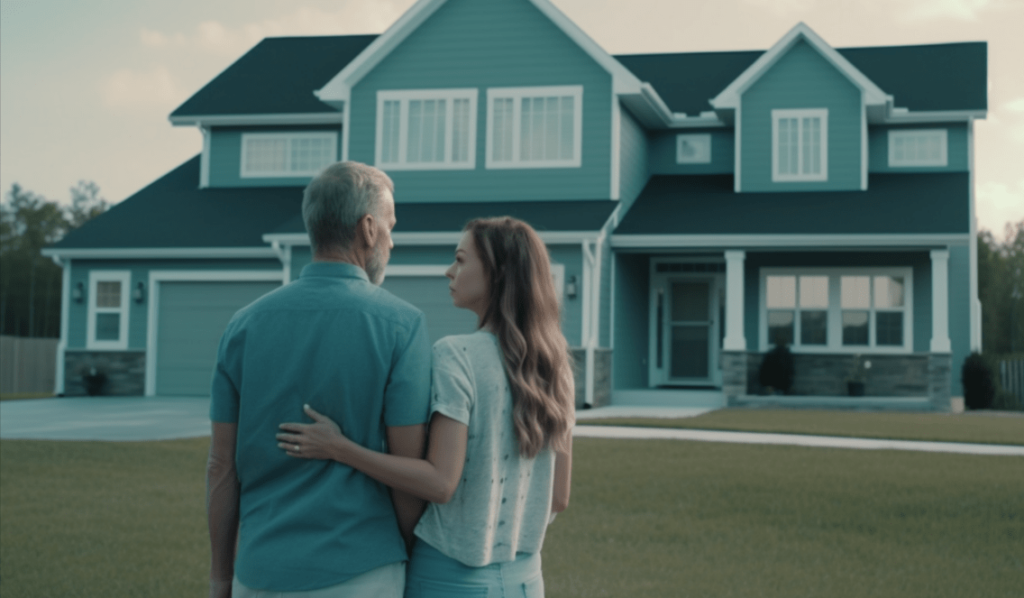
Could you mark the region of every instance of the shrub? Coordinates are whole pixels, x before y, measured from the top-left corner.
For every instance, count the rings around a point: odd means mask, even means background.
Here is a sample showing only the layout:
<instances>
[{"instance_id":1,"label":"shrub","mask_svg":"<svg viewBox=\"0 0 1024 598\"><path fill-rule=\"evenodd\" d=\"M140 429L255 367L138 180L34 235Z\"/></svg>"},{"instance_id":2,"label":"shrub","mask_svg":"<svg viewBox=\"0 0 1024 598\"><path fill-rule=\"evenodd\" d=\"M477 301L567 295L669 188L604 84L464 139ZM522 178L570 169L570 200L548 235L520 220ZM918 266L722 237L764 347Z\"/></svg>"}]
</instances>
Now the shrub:
<instances>
[{"instance_id":1,"label":"shrub","mask_svg":"<svg viewBox=\"0 0 1024 598\"><path fill-rule=\"evenodd\" d=\"M993 372L983 357L977 353L973 353L966 358L962 367L961 377L964 393L965 407L970 410L985 409L990 408L997 392L993 378Z\"/></svg>"},{"instance_id":2,"label":"shrub","mask_svg":"<svg viewBox=\"0 0 1024 598\"><path fill-rule=\"evenodd\" d=\"M793 357L785 343L775 344L775 347L764 356L759 369L759 383L764 388L770 388L787 394L792 387L795 367Z\"/></svg>"}]
</instances>

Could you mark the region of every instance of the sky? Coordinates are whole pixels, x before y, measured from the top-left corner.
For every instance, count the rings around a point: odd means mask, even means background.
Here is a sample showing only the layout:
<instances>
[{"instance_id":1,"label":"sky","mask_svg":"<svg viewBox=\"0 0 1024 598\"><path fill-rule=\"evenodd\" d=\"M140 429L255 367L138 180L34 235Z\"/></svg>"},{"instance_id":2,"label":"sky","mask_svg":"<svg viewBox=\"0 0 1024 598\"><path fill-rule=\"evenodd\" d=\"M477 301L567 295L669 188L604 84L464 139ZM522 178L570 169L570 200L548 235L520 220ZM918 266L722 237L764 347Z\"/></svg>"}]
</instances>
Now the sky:
<instances>
[{"instance_id":1,"label":"sky","mask_svg":"<svg viewBox=\"0 0 1024 598\"><path fill-rule=\"evenodd\" d=\"M121 201L201 151L201 135L195 127L172 127L167 118L172 111L264 37L381 33L413 5L414 0L182 0L171 2L141 2L137 0L0 0L0 188L6 194L14 183L54 201L70 202L70 189L80 180L93 180L110 203ZM992 231L1002 240L1005 224L1024 220L1024 32L1024 0L553 0L554 4L611 54L768 49L801 20L834 47L925 44L964 41L988 41L988 115L975 125L976 209L980 228Z\"/></svg>"}]
</instances>

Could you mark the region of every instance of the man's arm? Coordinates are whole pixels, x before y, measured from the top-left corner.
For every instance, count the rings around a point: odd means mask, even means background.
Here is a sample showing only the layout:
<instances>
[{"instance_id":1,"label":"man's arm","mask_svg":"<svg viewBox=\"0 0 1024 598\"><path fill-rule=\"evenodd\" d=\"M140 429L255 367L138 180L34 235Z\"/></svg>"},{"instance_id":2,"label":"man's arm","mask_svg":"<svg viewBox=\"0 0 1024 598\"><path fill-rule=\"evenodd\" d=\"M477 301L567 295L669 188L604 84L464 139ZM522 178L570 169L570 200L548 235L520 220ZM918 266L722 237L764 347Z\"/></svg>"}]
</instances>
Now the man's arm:
<instances>
[{"instance_id":1,"label":"man's arm","mask_svg":"<svg viewBox=\"0 0 1024 598\"><path fill-rule=\"evenodd\" d=\"M207 467L207 506L211 551L210 598L229 598L231 593L239 519L239 498L240 490L235 463L237 424L213 422L211 443Z\"/></svg>"},{"instance_id":2,"label":"man's arm","mask_svg":"<svg viewBox=\"0 0 1024 598\"><path fill-rule=\"evenodd\" d=\"M389 454L419 459L423 459L426 440L426 427L423 423L418 425L386 427ZM405 540L407 548L411 549L413 541L413 531L425 508L425 501L404 492L392 489L392 499L402 536Z\"/></svg>"}]
</instances>

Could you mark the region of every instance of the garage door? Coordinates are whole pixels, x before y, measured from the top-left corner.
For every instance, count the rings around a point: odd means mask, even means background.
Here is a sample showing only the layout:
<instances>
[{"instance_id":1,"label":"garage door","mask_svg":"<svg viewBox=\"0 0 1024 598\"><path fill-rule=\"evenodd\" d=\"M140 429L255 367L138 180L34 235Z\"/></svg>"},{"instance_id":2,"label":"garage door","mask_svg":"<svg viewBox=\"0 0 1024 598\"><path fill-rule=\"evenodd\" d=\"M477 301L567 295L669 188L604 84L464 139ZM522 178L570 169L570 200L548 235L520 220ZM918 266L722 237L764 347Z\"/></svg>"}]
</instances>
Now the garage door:
<instances>
[{"instance_id":1,"label":"garage door","mask_svg":"<svg viewBox=\"0 0 1024 598\"><path fill-rule=\"evenodd\" d=\"M454 307L449 293L447 277L439 276L403 276L387 275L381 287L421 309L426 315L431 344L445 336L455 334L468 334L476 330L477 316L471 311Z\"/></svg>"},{"instance_id":2,"label":"garage door","mask_svg":"<svg viewBox=\"0 0 1024 598\"><path fill-rule=\"evenodd\" d=\"M159 285L159 308L157 321L156 394L167 396L208 395L220 339L230 318L241 308L281 285L275 281L196 282L164 281Z\"/></svg>"}]
</instances>

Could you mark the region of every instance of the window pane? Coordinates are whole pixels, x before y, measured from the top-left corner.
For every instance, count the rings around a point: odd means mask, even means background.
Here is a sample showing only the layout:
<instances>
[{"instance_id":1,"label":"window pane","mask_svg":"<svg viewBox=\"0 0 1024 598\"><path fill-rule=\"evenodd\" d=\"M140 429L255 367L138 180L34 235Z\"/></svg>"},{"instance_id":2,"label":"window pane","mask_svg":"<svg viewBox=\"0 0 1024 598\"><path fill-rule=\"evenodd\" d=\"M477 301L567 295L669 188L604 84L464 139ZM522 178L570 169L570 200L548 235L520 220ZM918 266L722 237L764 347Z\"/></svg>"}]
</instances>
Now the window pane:
<instances>
[{"instance_id":1,"label":"window pane","mask_svg":"<svg viewBox=\"0 0 1024 598\"><path fill-rule=\"evenodd\" d=\"M513 157L513 100L508 98L496 98L493 104L493 145L492 152L494 161L511 161Z\"/></svg>"},{"instance_id":2,"label":"window pane","mask_svg":"<svg viewBox=\"0 0 1024 598\"><path fill-rule=\"evenodd\" d=\"M827 312L822 310L814 310L812 311L801 311L800 315L801 331L800 336L802 345L827 345Z\"/></svg>"},{"instance_id":3,"label":"window pane","mask_svg":"<svg viewBox=\"0 0 1024 598\"><path fill-rule=\"evenodd\" d=\"M768 338L769 344L781 344L792 345L794 337L794 311L768 311Z\"/></svg>"},{"instance_id":4,"label":"window pane","mask_svg":"<svg viewBox=\"0 0 1024 598\"><path fill-rule=\"evenodd\" d=\"M408 162L422 162L421 151L423 133L424 107L424 102L420 100L410 100L408 110L408 129L407 141L408 145L406 158Z\"/></svg>"},{"instance_id":5,"label":"window pane","mask_svg":"<svg viewBox=\"0 0 1024 598\"><path fill-rule=\"evenodd\" d=\"M829 304L828 276L801 276L799 280L800 284L800 306L803 308L827 308Z\"/></svg>"},{"instance_id":6,"label":"window pane","mask_svg":"<svg viewBox=\"0 0 1024 598\"><path fill-rule=\"evenodd\" d=\"M560 137L560 125L559 120L561 115L559 98L555 97L549 97L544 99L544 110L545 114L544 125L544 160L557 160L560 153L559 149Z\"/></svg>"},{"instance_id":7,"label":"window pane","mask_svg":"<svg viewBox=\"0 0 1024 598\"><path fill-rule=\"evenodd\" d=\"M561 116L560 120L561 126L561 132L560 151L559 158L565 160L573 159L574 155L574 143L575 139L574 130L574 96L565 96L561 98Z\"/></svg>"},{"instance_id":8,"label":"window pane","mask_svg":"<svg viewBox=\"0 0 1024 598\"><path fill-rule=\"evenodd\" d=\"M791 136L795 127L795 120L782 118L778 122L778 137L779 141L778 156L779 170L780 174L795 174L795 147L792 141Z\"/></svg>"},{"instance_id":9,"label":"window pane","mask_svg":"<svg viewBox=\"0 0 1024 598\"><path fill-rule=\"evenodd\" d=\"M868 326L869 316L869 311L842 311L842 337L843 345L867 345L869 338Z\"/></svg>"},{"instance_id":10,"label":"window pane","mask_svg":"<svg viewBox=\"0 0 1024 598\"><path fill-rule=\"evenodd\" d=\"M455 99L453 103L452 162L465 162L469 161L469 131L470 125L469 104L469 100L463 99Z\"/></svg>"},{"instance_id":11,"label":"window pane","mask_svg":"<svg viewBox=\"0 0 1024 598\"><path fill-rule=\"evenodd\" d=\"M767 276L767 308L791 308L796 306L796 276Z\"/></svg>"},{"instance_id":12,"label":"window pane","mask_svg":"<svg viewBox=\"0 0 1024 598\"><path fill-rule=\"evenodd\" d=\"M878 312L876 315L876 344L880 346L903 346L903 314L900 312Z\"/></svg>"},{"instance_id":13,"label":"window pane","mask_svg":"<svg viewBox=\"0 0 1024 598\"><path fill-rule=\"evenodd\" d=\"M870 308L870 277L866 276L843 276L841 279L841 306L844 308Z\"/></svg>"},{"instance_id":14,"label":"window pane","mask_svg":"<svg viewBox=\"0 0 1024 598\"><path fill-rule=\"evenodd\" d=\"M121 308L121 281L110 281L108 282L97 282L96 289L96 306L100 308Z\"/></svg>"},{"instance_id":15,"label":"window pane","mask_svg":"<svg viewBox=\"0 0 1024 598\"><path fill-rule=\"evenodd\" d=\"M288 162L288 138L269 139L265 138L246 139L246 149L245 168L246 172L283 172L287 170Z\"/></svg>"},{"instance_id":16,"label":"window pane","mask_svg":"<svg viewBox=\"0 0 1024 598\"><path fill-rule=\"evenodd\" d=\"M397 163L399 160L399 138L400 116L400 101L384 101L383 106L382 139L382 161L388 163Z\"/></svg>"},{"instance_id":17,"label":"window pane","mask_svg":"<svg viewBox=\"0 0 1024 598\"><path fill-rule=\"evenodd\" d=\"M874 305L876 309L883 309L900 308L904 306L904 286L903 277L874 276Z\"/></svg>"},{"instance_id":18,"label":"window pane","mask_svg":"<svg viewBox=\"0 0 1024 598\"><path fill-rule=\"evenodd\" d=\"M120 340L120 314L96 314L96 329L95 333L97 341L116 341Z\"/></svg>"},{"instance_id":19,"label":"window pane","mask_svg":"<svg viewBox=\"0 0 1024 598\"><path fill-rule=\"evenodd\" d=\"M435 119L436 123L434 129L434 146L431 158L431 161L440 162L445 162L446 127L447 115L447 100L437 100L435 103Z\"/></svg>"}]
</instances>

